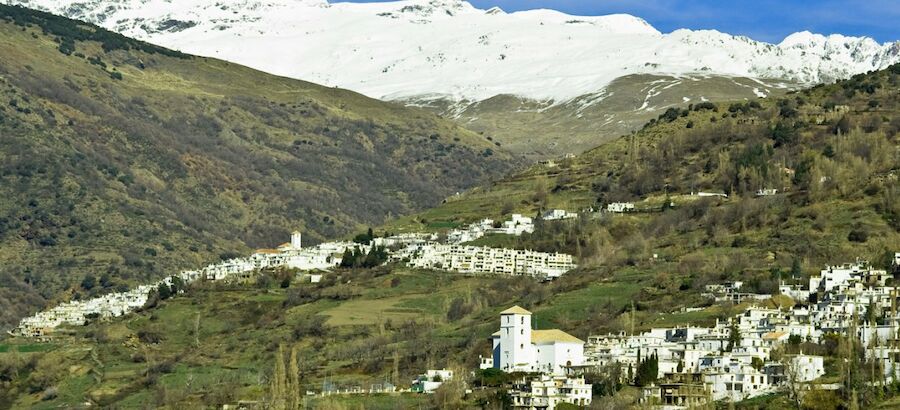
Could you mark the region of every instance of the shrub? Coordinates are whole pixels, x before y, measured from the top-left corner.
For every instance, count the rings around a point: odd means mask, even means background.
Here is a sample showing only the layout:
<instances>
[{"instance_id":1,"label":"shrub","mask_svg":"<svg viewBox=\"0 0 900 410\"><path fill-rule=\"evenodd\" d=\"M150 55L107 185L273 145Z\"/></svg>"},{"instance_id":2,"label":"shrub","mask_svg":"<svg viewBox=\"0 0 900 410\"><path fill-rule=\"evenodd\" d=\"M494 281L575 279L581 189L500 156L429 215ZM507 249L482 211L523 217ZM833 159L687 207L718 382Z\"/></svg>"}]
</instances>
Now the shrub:
<instances>
[{"instance_id":1,"label":"shrub","mask_svg":"<svg viewBox=\"0 0 900 410\"><path fill-rule=\"evenodd\" d=\"M160 333L148 330L140 330L137 334L139 340L144 343L151 344L157 344L163 341L164 337Z\"/></svg>"},{"instance_id":2,"label":"shrub","mask_svg":"<svg viewBox=\"0 0 900 410\"><path fill-rule=\"evenodd\" d=\"M847 239L852 242L863 243L867 241L868 237L868 232L863 229L854 229L849 232Z\"/></svg>"}]
</instances>

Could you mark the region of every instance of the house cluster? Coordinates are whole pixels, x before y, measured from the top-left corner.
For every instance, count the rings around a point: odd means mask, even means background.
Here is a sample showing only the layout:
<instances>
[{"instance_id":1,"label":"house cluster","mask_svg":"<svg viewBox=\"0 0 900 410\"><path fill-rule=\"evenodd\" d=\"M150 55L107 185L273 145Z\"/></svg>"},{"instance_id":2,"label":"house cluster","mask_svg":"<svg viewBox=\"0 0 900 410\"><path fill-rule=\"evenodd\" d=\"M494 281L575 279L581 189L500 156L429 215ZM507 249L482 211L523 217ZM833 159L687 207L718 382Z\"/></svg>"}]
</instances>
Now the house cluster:
<instances>
[{"instance_id":1,"label":"house cluster","mask_svg":"<svg viewBox=\"0 0 900 410\"><path fill-rule=\"evenodd\" d=\"M422 245L411 245L391 255L394 259L406 261L407 265L411 267L454 271L464 273L488 273L512 275L524 275L547 279L554 279L576 267L571 255L559 253L551 253L505 248L497 248L450 244L429 243Z\"/></svg>"},{"instance_id":2,"label":"house cluster","mask_svg":"<svg viewBox=\"0 0 900 410\"><path fill-rule=\"evenodd\" d=\"M705 287L706 292L701 295L714 299L717 303L728 302L735 304L739 304L745 301L760 301L772 298L770 294L760 294L749 292L742 292L743 281L734 281L721 284L710 284Z\"/></svg>"},{"instance_id":3,"label":"house cluster","mask_svg":"<svg viewBox=\"0 0 900 410\"><path fill-rule=\"evenodd\" d=\"M589 406L592 399L592 385L586 383L583 377L573 375L572 371L585 363L584 341L559 329L536 330L532 328L532 313L518 306L500 312L500 330L491 336L492 350L490 357L481 357L481 369L496 368L508 373L519 372L523 374L508 391L514 409L553 409L561 403L566 403L578 406Z\"/></svg>"},{"instance_id":4,"label":"house cluster","mask_svg":"<svg viewBox=\"0 0 900 410\"><path fill-rule=\"evenodd\" d=\"M534 219L520 214L512 214L509 220L497 222L492 219L485 219L459 228L451 229L447 234L447 243L452 244L459 244L476 240L486 235L493 234L520 236L525 233L533 233L535 229ZM552 221L569 220L578 218L579 212L573 212L562 209L553 209L540 214L540 219L547 221Z\"/></svg>"},{"instance_id":5,"label":"house cluster","mask_svg":"<svg viewBox=\"0 0 900 410\"><path fill-rule=\"evenodd\" d=\"M790 384L810 386L810 382L824 375L824 357L800 353L792 355L783 354L785 344L798 344L805 341L819 343L829 334L854 335L866 349L866 356L880 362L886 379L900 376L900 348L897 344L900 318L896 312L900 291L887 283L894 276L884 270L875 269L865 261L837 266L828 266L817 275L810 277L807 284L780 284L779 293L792 298L797 304L789 308L755 307L753 302L772 296L742 292L743 283L736 282L707 286L708 294L723 302L750 302L750 307L728 321L717 321L713 327L690 327L655 328L639 334L627 335L623 333L589 337L585 349L585 365L598 370L617 366L625 379L636 373L643 360L653 357L657 382L644 386L641 401L646 404L671 408L683 408L720 400L737 401L783 390ZM895 266L900 267L900 252L895 257Z\"/></svg>"},{"instance_id":6,"label":"house cluster","mask_svg":"<svg viewBox=\"0 0 900 410\"><path fill-rule=\"evenodd\" d=\"M61 304L51 309L40 312L32 316L22 319L19 325L11 334L41 339L47 338L53 329L63 324L84 325L90 318L99 317L117 317L144 306L148 298L148 293L155 287L151 285L144 285L134 289L124 292L108 294L94 299L82 301L72 301Z\"/></svg>"},{"instance_id":7,"label":"house cluster","mask_svg":"<svg viewBox=\"0 0 900 410\"><path fill-rule=\"evenodd\" d=\"M643 386L641 403L669 407L678 406L689 407L720 400L738 401L777 391L787 377L792 377L794 382L807 382L824 375L824 357L800 354L792 356L785 356L785 360L772 360L772 352L788 341L789 334L776 324L777 310L771 309L750 308L730 323L718 322L712 327L655 328L636 335L615 334L589 337L585 348L586 366L601 370L613 365L619 368L624 381L636 374L644 361L654 360L657 382Z\"/></svg>"},{"instance_id":8,"label":"house cluster","mask_svg":"<svg viewBox=\"0 0 900 410\"><path fill-rule=\"evenodd\" d=\"M450 230L447 235L447 243L452 244L458 244L473 241L482 237L488 234L500 234L520 236L524 233L533 233L535 227L533 219L519 214L512 214L511 219L497 224L493 219L484 219L478 222L470 224L464 227Z\"/></svg>"},{"instance_id":9,"label":"house cluster","mask_svg":"<svg viewBox=\"0 0 900 410\"><path fill-rule=\"evenodd\" d=\"M90 318L119 316L143 307L148 299L150 292L164 282L170 284L175 276L187 284L200 280L215 281L229 280L238 281L252 281L262 269L283 267L307 272L326 271L341 264L344 253L349 249L358 249L366 254L375 246L387 248L391 259L407 261L409 266L472 273L490 273L514 275L526 275L548 279L555 278L576 267L571 255L522 250L468 246L451 244L437 243L437 235L426 233L408 233L372 239L368 244L349 242L326 242L310 247L303 247L301 232L293 232L290 241L272 249L257 249L249 257L235 258L209 265L201 269L183 271L154 284L141 286L130 291L110 294L84 301L69 302L23 319L12 334L30 337L44 337L55 328L63 324L84 325ZM511 219L495 227L493 221L487 220L471 225L464 231L466 235L476 235L478 231L516 235L534 231L533 219L514 214ZM309 274L310 281L319 281L321 274Z\"/></svg>"},{"instance_id":10,"label":"house cluster","mask_svg":"<svg viewBox=\"0 0 900 410\"><path fill-rule=\"evenodd\" d=\"M83 325L93 318L117 317L141 308L145 305L151 292L161 284L171 285L175 277L186 283L202 280L215 281L237 279L244 279L264 268L285 267L307 271L316 270L326 270L340 264L343 252L349 247L366 246L347 242L329 242L306 248L301 247L301 233L294 232L289 243L282 244L276 249L259 249L247 258L236 258L209 265L199 270L187 270L149 285L142 285L129 291L112 293L87 300L64 303L21 320L18 326L11 334L28 337L45 338L57 327L64 324L71 325Z\"/></svg>"}]
</instances>

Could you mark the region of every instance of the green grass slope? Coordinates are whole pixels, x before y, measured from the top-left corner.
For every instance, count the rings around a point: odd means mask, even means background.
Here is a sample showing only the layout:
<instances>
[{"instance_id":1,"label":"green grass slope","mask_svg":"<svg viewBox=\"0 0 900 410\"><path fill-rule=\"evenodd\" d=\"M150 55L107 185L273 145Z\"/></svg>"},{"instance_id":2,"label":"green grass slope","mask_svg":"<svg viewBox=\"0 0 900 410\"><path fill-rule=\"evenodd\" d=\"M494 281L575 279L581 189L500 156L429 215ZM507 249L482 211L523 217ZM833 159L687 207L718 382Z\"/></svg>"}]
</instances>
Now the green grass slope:
<instances>
[{"instance_id":1,"label":"green grass slope","mask_svg":"<svg viewBox=\"0 0 900 410\"><path fill-rule=\"evenodd\" d=\"M436 204L447 195L508 171L514 161L489 141L425 111L377 101L352 92L279 77L213 59L188 56L129 39L83 23L25 9L0 4L0 220L0 329L81 282L84 275L110 276L103 287L110 288L213 262L228 254L281 243L292 229L301 229L309 242L341 236L349 231Z\"/></svg>"},{"instance_id":2,"label":"green grass slope","mask_svg":"<svg viewBox=\"0 0 900 410\"><path fill-rule=\"evenodd\" d=\"M662 75L640 74L624 76L613 81L601 92L582 96L562 104L524 99L510 95L499 95L486 100L472 103L455 104L442 100L408 101L413 105L420 105L454 120L467 128L489 137L504 148L534 159L557 158L567 154L584 152L638 129L649 120L656 117L670 107L685 107L692 103L707 101L757 100L759 93L770 96L782 96L791 88L797 89L797 84L773 80L763 83L748 78L716 76L696 76L674 77Z\"/></svg>"},{"instance_id":3,"label":"green grass slope","mask_svg":"<svg viewBox=\"0 0 900 410\"><path fill-rule=\"evenodd\" d=\"M532 310L537 329L560 328L584 339L591 334L683 324L707 325L735 314L742 306L712 305L699 296L705 284L741 278L749 291L772 292L779 278L804 277L828 263L842 262L863 255L882 265L885 252L899 245L897 192L898 68L756 104L706 105L668 114L639 132L550 168L538 167L483 188L472 190L428 211L394 221L378 230L439 230L484 217L500 217L514 210L530 214L547 207L580 208L616 200L632 200L645 212L573 221L540 223L536 232L517 239L490 237L484 243L570 252L579 256L582 267L549 284L525 278L469 276L388 266L371 270L337 270L318 284L294 283L282 290L273 279L235 287L202 285L138 314L71 330L49 345L36 345L30 340L10 339L0 346L0 380L5 392L0 405L41 408L70 407L87 401L104 406L182 408L268 398L279 346L295 349L301 389L317 390L330 383L345 388L389 381L402 386L425 369L440 367L475 368L478 355L490 352L488 337L498 326L497 313L515 303ZM321 408L374 408L447 407L452 395L307 398L307 404ZM729 199L698 199L683 195L691 190L728 191ZM457 404L470 407L498 399L480 390ZM786 188L780 196L755 198L755 189L771 186ZM781 398L767 399L763 406L778 408ZM633 398L617 397L614 402L626 406ZM705 307L698 311L681 311L681 307ZM873 396L859 396L868 403L878 402ZM835 396L832 404L841 405L844 396ZM661 208L667 196L674 207Z\"/></svg>"},{"instance_id":4,"label":"green grass slope","mask_svg":"<svg viewBox=\"0 0 900 410\"><path fill-rule=\"evenodd\" d=\"M773 292L779 279L804 278L828 263L840 263L861 256L883 266L886 254L900 245L900 204L898 134L900 127L900 65L891 69L757 103L703 104L668 112L639 131L552 167L540 166L451 198L438 207L388 223L376 231L440 230L482 218L559 207L575 210L613 201L633 201L642 212L562 222L540 222L536 233L515 239L490 237L481 242L576 254L582 267L547 285L525 278L456 275L390 266L369 270L337 270L318 284L294 283L282 290L273 279L236 287L201 285L136 315L70 330L48 346L9 338L0 345L0 407L68 408L84 402L111 407L210 407L239 400L267 400L280 346L295 350L302 389L317 389L330 382L346 388L390 381L402 386L424 369L448 366L471 369L490 346L487 338L498 326L497 313L515 303L532 310L537 329L562 328L581 338L597 333L690 323L704 325L733 315L742 307L710 304L699 296L705 284L741 279L749 291ZM307 399L310 406L387 408L448 407L447 394L424 399L420 396ZM692 191L728 192L728 199L700 199L687 195ZM496 399L477 392L461 404L471 406ZM755 197L759 188L778 188L778 196ZM875 396L860 394L863 405L878 404ZM843 392L829 403L848 406ZM761 406L776 407L780 399L767 400ZM680 310L703 305L700 311Z\"/></svg>"},{"instance_id":5,"label":"green grass slope","mask_svg":"<svg viewBox=\"0 0 900 410\"><path fill-rule=\"evenodd\" d=\"M746 253L754 263L762 262L770 251L783 263L796 257L812 266L864 257L881 260L885 251L900 247L900 185L900 145L897 138L900 127L900 65L891 69L777 98L750 102L694 104L684 109L672 108L631 136L623 137L554 166L539 165L506 179L450 198L445 204L421 213L395 219L384 228L390 231L436 230L466 223L485 217L500 218L514 211L534 216L540 209L563 208L573 211L619 201L630 201L645 212L582 221L567 228L548 229L549 233L510 241L515 245L560 249L592 256L605 265L644 259L655 253L673 260L716 253ZM728 193L728 199L700 199L689 195L693 191ZM778 188L778 195L756 198L757 189ZM675 206L663 208L665 202Z\"/></svg>"}]
</instances>

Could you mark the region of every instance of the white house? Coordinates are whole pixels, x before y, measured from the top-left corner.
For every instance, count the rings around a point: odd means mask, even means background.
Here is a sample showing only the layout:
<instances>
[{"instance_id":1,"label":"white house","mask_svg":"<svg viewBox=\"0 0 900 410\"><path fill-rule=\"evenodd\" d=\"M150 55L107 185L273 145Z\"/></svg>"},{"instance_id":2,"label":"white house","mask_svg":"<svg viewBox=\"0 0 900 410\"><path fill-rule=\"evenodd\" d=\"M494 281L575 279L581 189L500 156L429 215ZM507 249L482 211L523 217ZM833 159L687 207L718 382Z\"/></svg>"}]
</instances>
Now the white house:
<instances>
[{"instance_id":1,"label":"white house","mask_svg":"<svg viewBox=\"0 0 900 410\"><path fill-rule=\"evenodd\" d=\"M635 205L630 202L616 202L607 204L606 211L614 213L621 213L633 211L635 210Z\"/></svg>"},{"instance_id":2,"label":"white house","mask_svg":"<svg viewBox=\"0 0 900 410\"><path fill-rule=\"evenodd\" d=\"M500 313L501 325L500 331L495 333L492 337L494 367L509 372L519 371L563 375L566 367L582 365L584 361L584 342L577 338L559 329L539 330L533 330L531 324L532 313L518 306L515 306Z\"/></svg>"},{"instance_id":3,"label":"white house","mask_svg":"<svg viewBox=\"0 0 900 410\"><path fill-rule=\"evenodd\" d=\"M822 356L812 355L806 355L801 352L800 354L789 356L790 369L788 371L794 373L795 380L801 382L806 382L814 380L824 375L825 374L824 365L824 359Z\"/></svg>"},{"instance_id":4,"label":"white house","mask_svg":"<svg viewBox=\"0 0 900 410\"><path fill-rule=\"evenodd\" d=\"M809 288L810 292L829 292L834 290L841 291L854 286L858 284L862 287L884 287L887 279L891 277L886 271L882 270L873 269L869 263L858 259L856 263L840 265L841 266L828 266L821 271L819 275L810 277L809 282Z\"/></svg>"},{"instance_id":5,"label":"white house","mask_svg":"<svg viewBox=\"0 0 900 410\"><path fill-rule=\"evenodd\" d=\"M425 374L416 378L412 383L411 391L421 393L432 393L445 382L452 380L454 375L452 370L444 369L438 370L427 370Z\"/></svg>"},{"instance_id":6,"label":"white house","mask_svg":"<svg viewBox=\"0 0 900 410\"><path fill-rule=\"evenodd\" d=\"M779 293L791 297L795 301L803 303L809 300L810 293L809 289L803 289L802 285L796 284L786 284L783 280L779 286Z\"/></svg>"},{"instance_id":7,"label":"white house","mask_svg":"<svg viewBox=\"0 0 900 410\"><path fill-rule=\"evenodd\" d=\"M524 410L552 410L562 403L566 403L578 406L586 407L591 404L592 396L592 385L586 383L582 377L574 377L542 375L534 379L526 379L519 382L509 391L512 408Z\"/></svg>"},{"instance_id":8,"label":"white house","mask_svg":"<svg viewBox=\"0 0 900 410\"><path fill-rule=\"evenodd\" d=\"M699 192L693 192L692 191L691 196L704 197L717 197L728 198L727 194L723 193L705 192L701 191Z\"/></svg>"},{"instance_id":9,"label":"white house","mask_svg":"<svg viewBox=\"0 0 900 410\"><path fill-rule=\"evenodd\" d=\"M532 218L524 216L520 214L512 214L510 220L504 221L499 228L492 228L487 231L490 233L506 234L510 235L519 236L525 233L534 233L534 224Z\"/></svg>"},{"instance_id":10,"label":"white house","mask_svg":"<svg viewBox=\"0 0 900 410\"><path fill-rule=\"evenodd\" d=\"M548 278L555 278L576 267L571 255L556 253L548 253L525 250L457 245L428 244L423 246L411 246L393 255L394 259L406 259L408 266L422 268L447 270L465 273L493 273L513 275L527 275Z\"/></svg>"},{"instance_id":11,"label":"white house","mask_svg":"<svg viewBox=\"0 0 900 410\"><path fill-rule=\"evenodd\" d=\"M578 217L578 213L574 213L561 209L554 209L546 212L541 216L543 220L557 220L574 219Z\"/></svg>"}]
</instances>

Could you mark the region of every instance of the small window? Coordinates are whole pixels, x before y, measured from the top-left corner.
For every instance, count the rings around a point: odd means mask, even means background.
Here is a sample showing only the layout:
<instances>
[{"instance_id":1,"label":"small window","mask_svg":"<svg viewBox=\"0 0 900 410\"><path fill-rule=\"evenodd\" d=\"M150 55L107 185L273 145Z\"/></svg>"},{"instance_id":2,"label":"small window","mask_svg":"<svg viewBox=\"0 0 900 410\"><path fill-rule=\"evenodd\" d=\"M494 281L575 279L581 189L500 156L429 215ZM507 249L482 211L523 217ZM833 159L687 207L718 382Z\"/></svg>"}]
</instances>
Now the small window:
<instances>
[{"instance_id":1,"label":"small window","mask_svg":"<svg viewBox=\"0 0 900 410\"><path fill-rule=\"evenodd\" d=\"M521 329L520 332L521 335L524 335L524 329Z\"/></svg>"},{"instance_id":2,"label":"small window","mask_svg":"<svg viewBox=\"0 0 900 410\"><path fill-rule=\"evenodd\" d=\"M521 324L524 324L524 317L523 315L520 319Z\"/></svg>"},{"instance_id":3,"label":"small window","mask_svg":"<svg viewBox=\"0 0 900 410\"><path fill-rule=\"evenodd\" d=\"M520 349L524 349L524 344L520 344Z\"/></svg>"}]
</instances>

